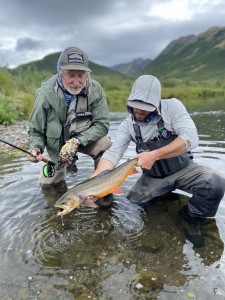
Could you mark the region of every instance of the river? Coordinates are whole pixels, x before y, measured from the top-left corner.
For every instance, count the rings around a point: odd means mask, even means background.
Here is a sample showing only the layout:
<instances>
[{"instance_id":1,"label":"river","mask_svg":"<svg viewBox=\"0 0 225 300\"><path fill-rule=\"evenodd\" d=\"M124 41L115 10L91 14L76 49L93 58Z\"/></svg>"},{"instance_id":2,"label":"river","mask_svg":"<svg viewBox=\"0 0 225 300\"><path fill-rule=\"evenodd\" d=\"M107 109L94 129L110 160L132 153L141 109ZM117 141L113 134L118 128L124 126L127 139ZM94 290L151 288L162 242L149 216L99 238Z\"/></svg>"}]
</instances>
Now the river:
<instances>
[{"instance_id":1,"label":"river","mask_svg":"<svg viewBox=\"0 0 225 300\"><path fill-rule=\"evenodd\" d=\"M224 253L225 231L225 199L222 200L215 218L209 221L204 229L206 247L195 249L189 241L184 241L176 221L176 212L187 200L189 196L177 191L169 197L165 197L144 209L129 202L126 198L127 192L141 174L130 175L121 186L124 195L114 195L114 203L110 209L95 209L87 207L74 210L62 219L56 216L57 210L52 206L67 189L63 185L53 188L43 189L38 185L39 165L29 162L22 152L11 156L0 154L0 205L1 209L0 220L0 296L1 300L20 299L100 299L104 300L153 299L225 299L225 260ZM199 145L194 151L195 162L209 165L219 170L225 177L225 106L224 102L207 102L201 106L195 103L188 103L187 107L198 128L200 139ZM68 173L65 180L69 186L87 179L93 170L93 160L79 153L78 172L74 174ZM117 127L126 114L122 113L112 113L109 134L113 141ZM131 144L120 163L135 155L134 145Z\"/></svg>"}]
</instances>

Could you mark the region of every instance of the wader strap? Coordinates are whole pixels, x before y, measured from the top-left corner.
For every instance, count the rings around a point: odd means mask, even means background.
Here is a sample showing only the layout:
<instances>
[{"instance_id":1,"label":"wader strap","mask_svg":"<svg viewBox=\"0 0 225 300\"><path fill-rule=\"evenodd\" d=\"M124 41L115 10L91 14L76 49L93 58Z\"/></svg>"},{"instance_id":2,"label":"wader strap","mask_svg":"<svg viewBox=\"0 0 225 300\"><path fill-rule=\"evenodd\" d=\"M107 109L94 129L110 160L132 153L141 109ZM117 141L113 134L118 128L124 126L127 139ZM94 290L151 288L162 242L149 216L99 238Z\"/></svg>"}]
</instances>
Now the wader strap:
<instances>
[{"instance_id":1,"label":"wader strap","mask_svg":"<svg viewBox=\"0 0 225 300\"><path fill-rule=\"evenodd\" d=\"M78 100L79 97L77 96L76 98L74 112L76 113L77 112ZM73 100L75 98L74 96Z\"/></svg>"},{"instance_id":2,"label":"wader strap","mask_svg":"<svg viewBox=\"0 0 225 300\"><path fill-rule=\"evenodd\" d=\"M135 133L135 137L139 145L140 143L141 145L142 140L143 141L141 133L140 126L138 124L134 123L133 124L134 131Z\"/></svg>"},{"instance_id":3,"label":"wader strap","mask_svg":"<svg viewBox=\"0 0 225 300\"><path fill-rule=\"evenodd\" d=\"M140 153L148 149L146 145L143 141L143 140L140 127L135 121L133 115L132 118L133 126L135 134L135 138L137 142L136 147L136 152L139 153ZM164 127L164 124L162 118L158 121L157 125L158 127L158 132L163 131Z\"/></svg>"},{"instance_id":4,"label":"wader strap","mask_svg":"<svg viewBox=\"0 0 225 300\"><path fill-rule=\"evenodd\" d=\"M80 95L77 95L75 105L74 111L76 114L77 110L77 109L79 98ZM86 101L87 99L86 104L86 112L88 112L88 104L89 100L88 102L89 98L88 100L88 95L84 95L86 96ZM74 97L72 100L73 100L76 98Z\"/></svg>"},{"instance_id":5,"label":"wader strap","mask_svg":"<svg viewBox=\"0 0 225 300\"><path fill-rule=\"evenodd\" d=\"M136 142L137 140L136 147L136 152L139 153L144 152L142 151L146 150L146 148L143 142L143 139L141 133L140 127L134 120L133 118L133 126L135 134Z\"/></svg>"},{"instance_id":6,"label":"wader strap","mask_svg":"<svg viewBox=\"0 0 225 300\"><path fill-rule=\"evenodd\" d=\"M162 119L162 116L161 118L157 123L158 128L158 132L161 133L165 128L164 127L164 123Z\"/></svg>"}]
</instances>

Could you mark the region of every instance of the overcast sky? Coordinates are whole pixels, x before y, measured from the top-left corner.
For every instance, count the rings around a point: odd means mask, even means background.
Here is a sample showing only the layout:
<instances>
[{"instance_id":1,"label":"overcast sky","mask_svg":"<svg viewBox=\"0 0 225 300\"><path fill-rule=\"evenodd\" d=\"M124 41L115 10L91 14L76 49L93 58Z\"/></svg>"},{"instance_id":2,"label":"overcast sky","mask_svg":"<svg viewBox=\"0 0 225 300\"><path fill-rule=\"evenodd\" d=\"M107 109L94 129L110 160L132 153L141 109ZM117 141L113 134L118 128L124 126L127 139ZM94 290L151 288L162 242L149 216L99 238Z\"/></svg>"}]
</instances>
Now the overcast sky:
<instances>
[{"instance_id":1,"label":"overcast sky","mask_svg":"<svg viewBox=\"0 0 225 300\"><path fill-rule=\"evenodd\" d=\"M223 0L59 0L0 0L0 66L14 67L21 64L40 59L49 54L60 51L69 46L76 46L86 51L90 60L101 65L108 66L129 62L137 57L154 59L171 41L183 36L204 32L213 26L225 27L225 5Z\"/></svg>"}]
</instances>

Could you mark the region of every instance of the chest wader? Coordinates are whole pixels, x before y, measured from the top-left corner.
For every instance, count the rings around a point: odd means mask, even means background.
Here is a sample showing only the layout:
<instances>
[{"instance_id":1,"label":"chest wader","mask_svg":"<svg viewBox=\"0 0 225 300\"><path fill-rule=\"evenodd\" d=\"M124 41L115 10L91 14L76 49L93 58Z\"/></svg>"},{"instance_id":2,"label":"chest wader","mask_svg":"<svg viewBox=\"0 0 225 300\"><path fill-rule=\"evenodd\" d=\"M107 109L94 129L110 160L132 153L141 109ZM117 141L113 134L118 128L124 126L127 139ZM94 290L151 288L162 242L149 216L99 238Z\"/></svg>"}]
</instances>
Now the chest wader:
<instances>
[{"instance_id":1,"label":"chest wader","mask_svg":"<svg viewBox=\"0 0 225 300\"><path fill-rule=\"evenodd\" d=\"M88 96L86 95L79 95L73 99L69 106L66 123L65 126L66 131L70 139L74 137L76 137L83 131L89 128L92 124L92 113L88 111Z\"/></svg>"},{"instance_id":2,"label":"chest wader","mask_svg":"<svg viewBox=\"0 0 225 300\"><path fill-rule=\"evenodd\" d=\"M179 170L185 167L190 163L194 156L190 153L192 152L188 152L183 154L176 157L166 159L162 159L155 162L150 170L143 169L143 173L144 173L153 177L160 178L164 178L169 175L176 173ZM177 138L178 136L165 129L164 124L161 118L157 124L159 135L153 139L146 142L143 142L141 133L140 126L133 121L133 125L135 133L135 137L137 142L136 145L136 153L140 153L144 151L149 151L161 148L169 144Z\"/></svg>"}]
</instances>

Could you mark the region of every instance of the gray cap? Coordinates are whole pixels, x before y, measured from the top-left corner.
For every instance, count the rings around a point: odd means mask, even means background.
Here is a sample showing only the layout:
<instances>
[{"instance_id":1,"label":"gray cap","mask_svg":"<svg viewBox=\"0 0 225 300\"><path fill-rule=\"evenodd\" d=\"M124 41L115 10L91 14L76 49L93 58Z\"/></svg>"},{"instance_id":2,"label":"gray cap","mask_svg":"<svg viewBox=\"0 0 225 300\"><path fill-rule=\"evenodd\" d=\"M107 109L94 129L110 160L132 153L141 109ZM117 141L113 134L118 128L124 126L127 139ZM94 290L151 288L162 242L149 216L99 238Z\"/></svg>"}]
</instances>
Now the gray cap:
<instances>
[{"instance_id":1,"label":"gray cap","mask_svg":"<svg viewBox=\"0 0 225 300\"><path fill-rule=\"evenodd\" d=\"M156 110L156 107L152 105L147 103L140 100L128 100L127 103L128 106L133 108L137 108L138 109L147 111L152 112Z\"/></svg>"},{"instance_id":2,"label":"gray cap","mask_svg":"<svg viewBox=\"0 0 225 300\"><path fill-rule=\"evenodd\" d=\"M88 57L86 53L82 50L76 47L70 47L68 48L67 48L61 53L58 64L58 67L63 70L82 70L91 72L91 71L88 66L89 64Z\"/></svg>"}]
</instances>

